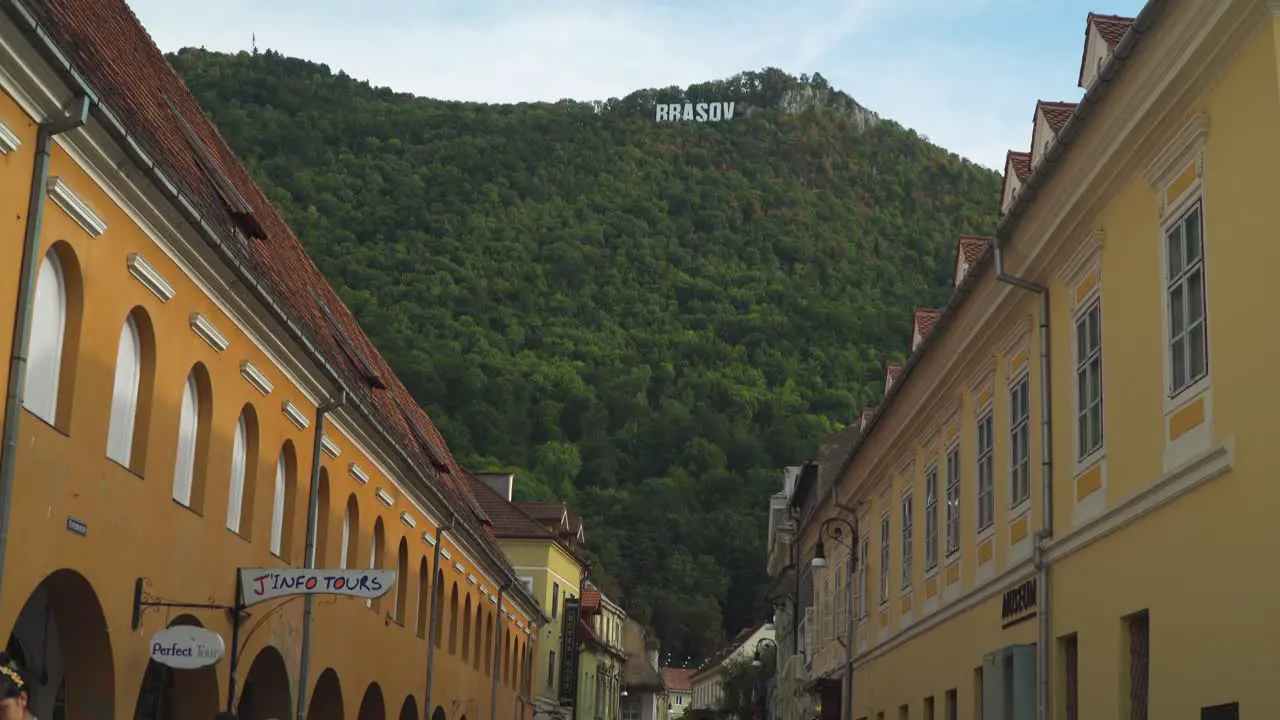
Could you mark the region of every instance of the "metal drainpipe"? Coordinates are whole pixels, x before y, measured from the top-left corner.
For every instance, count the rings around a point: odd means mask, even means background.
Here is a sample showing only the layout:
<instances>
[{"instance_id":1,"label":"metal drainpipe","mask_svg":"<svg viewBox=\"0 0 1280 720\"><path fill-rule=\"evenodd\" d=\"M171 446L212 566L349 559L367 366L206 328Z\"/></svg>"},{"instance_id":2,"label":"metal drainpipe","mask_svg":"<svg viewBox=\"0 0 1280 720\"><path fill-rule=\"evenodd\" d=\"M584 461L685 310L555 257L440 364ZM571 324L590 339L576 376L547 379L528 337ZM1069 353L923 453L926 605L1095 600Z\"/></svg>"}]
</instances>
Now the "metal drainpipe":
<instances>
[{"instance_id":1,"label":"metal drainpipe","mask_svg":"<svg viewBox=\"0 0 1280 720\"><path fill-rule=\"evenodd\" d=\"M0 452L0 585L3 581L7 550L12 493L15 482L19 427L25 392L25 382L38 269L40 264L39 239L46 202L51 153L55 136L83 126L88 120L90 104L88 96L80 93L63 108L63 116L41 123L38 129L28 208L20 263L19 282L7 383L7 391Z\"/></svg>"},{"instance_id":2,"label":"metal drainpipe","mask_svg":"<svg viewBox=\"0 0 1280 720\"><path fill-rule=\"evenodd\" d=\"M997 236L993 248L997 280L1038 295L1039 303L1040 400L1042 421L1042 518L1041 529L1035 533L1035 543L1033 549L1033 565L1037 572L1037 614L1038 628L1036 673L1037 677L1037 720L1048 720L1048 710L1050 699L1051 627L1049 581L1049 564L1045 557L1045 542L1053 536L1053 466L1049 320L1050 314L1049 291L1046 286L1005 273L1001 241Z\"/></svg>"},{"instance_id":3,"label":"metal drainpipe","mask_svg":"<svg viewBox=\"0 0 1280 720\"><path fill-rule=\"evenodd\" d=\"M324 424L327 415L347 403L346 390L339 390L336 398L321 404L317 409L313 439L312 460L304 560L304 566L309 569L316 568L316 538L318 531L319 497L318 486L320 474ZM297 720L306 720L306 715L313 615L313 596L309 594L304 597L304 607L296 713ZM403 578L397 578L397 582L403 582Z\"/></svg>"},{"instance_id":4,"label":"metal drainpipe","mask_svg":"<svg viewBox=\"0 0 1280 720\"><path fill-rule=\"evenodd\" d=\"M500 588L497 600L497 621L495 625L494 654L493 667L490 720L497 720L497 704L502 645L502 610L505 593L511 586L511 580L506 580Z\"/></svg>"},{"instance_id":5,"label":"metal drainpipe","mask_svg":"<svg viewBox=\"0 0 1280 720\"><path fill-rule=\"evenodd\" d=\"M432 710L432 699L435 659L435 648L437 621L436 614L443 611L443 601L437 595L443 587L437 587L436 578L439 572L443 533L447 531L452 531L456 522L456 516L450 515L447 527L442 524L436 527L431 577L428 582L432 606L428 609L427 660L423 714L423 720L430 718Z\"/></svg>"}]
</instances>

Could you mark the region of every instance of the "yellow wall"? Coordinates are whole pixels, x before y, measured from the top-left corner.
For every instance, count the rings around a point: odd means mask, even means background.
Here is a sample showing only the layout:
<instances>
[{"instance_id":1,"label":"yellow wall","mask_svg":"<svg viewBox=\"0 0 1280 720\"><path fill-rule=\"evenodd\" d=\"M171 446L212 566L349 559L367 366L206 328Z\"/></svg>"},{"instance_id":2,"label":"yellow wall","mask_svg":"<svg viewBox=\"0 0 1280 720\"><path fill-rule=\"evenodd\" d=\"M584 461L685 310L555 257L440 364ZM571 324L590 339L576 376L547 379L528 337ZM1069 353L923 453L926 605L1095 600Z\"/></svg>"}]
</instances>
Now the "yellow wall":
<instances>
[{"instance_id":1,"label":"yellow wall","mask_svg":"<svg viewBox=\"0 0 1280 720\"><path fill-rule=\"evenodd\" d=\"M148 236L60 146L53 152L51 174L64 180L107 224L105 233L93 238L52 201L47 204L40 249L61 242L74 308L66 330L62 391L66 406L55 428L24 410L21 421L10 542L0 602L0 623L11 625L31 593L41 584L52 593L68 662L70 717L91 717L90 704L118 717L132 717L147 659L147 639L182 611L144 613L141 630L128 630L134 579L146 577L149 591L170 601L232 603L237 566L301 565L312 447L312 428L301 430L283 416L282 404L289 400L313 421L317 408L156 242ZM341 701L326 697L354 719L366 696L395 718L405 702L422 703L427 649L418 617L421 562L430 563L432 522L342 430L334 424L326 432L341 454L322 456L328 487L318 565L336 566L344 505L350 496L358 505L359 526L353 554L358 566L366 566L376 522L385 536L382 567L397 567L399 546L404 541L407 570L398 615L390 617L397 589L367 609L363 601L333 597L316 602L310 685L325 673L340 683ZM453 560L444 562L443 649L437 652L434 703L442 706L448 718L489 716L489 666L479 668L453 640L472 631L447 599L456 586L462 605L483 586L496 595L495 580L446 534L445 545ZM104 457L114 366L122 323L133 308L142 308L154 329L153 364L141 381L155 393L139 417L145 449L132 471ZM22 138L19 149L0 157L0 233L6 236L0 247L0 348L8 355L21 244L36 133L34 123L11 97L0 93L0 119ZM209 440L196 461L204 484L190 510L171 499L180 397L186 376L196 362L208 369ZM261 653L287 672L296 691L303 603L293 601L249 637L238 675L242 688ZM249 406L257 417L257 458L248 473L246 499L250 519L241 536L224 527L232 438L241 409ZM272 556L268 544L275 464L283 445L292 444L296 457L284 559ZM498 707L501 718L513 715L520 653L537 639L526 635L530 612L496 618L506 649ZM205 689L180 716L209 717L227 692L228 664L224 659L213 673L186 671L183 682L205 683ZM165 303L130 275L125 258L136 251L176 290ZM198 311L230 342L221 353L192 332L190 316ZM226 612L192 611L199 621L231 642ZM241 376L245 360L263 372L275 386L266 397ZM65 529L69 517L89 527L83 538ZM256 606L245 630L264 617L270 605ZM478 602L486 623L494 621L494 603ZM350 469L353 462L368 474L368 484L359 484ZM259 696L270 689L259 681Z\"/></svg>"},{"instance_id":2,"label":"yellow wall","mask_svg":"<svg viewBox=\"0 0 1280 720\"><path fill-rule=\"evenodd\" d=\"M561 616L566 595L578 595L583 566L559 544L551 541L510 539L502 541L502 546L519 576L533 578L534 595L539 601L545 614L553 619L541 628L537 651L534 661L532 695L545 697L553 701L558 701L559 675L562 629ZM549 668L549 656L553 651L557 658L555 668ZM553 594L559 596L553 613Z\"/></svg>"},{"instance_id":3,"label":"yellow wall","mask_svg":"<svg viewBox=\"0 0 1280 720\"><path fill-rule=\"evenodd\" d=\"M1279 25L1263 4L1239 0L1217 4L1172 0L1014 231L1006 258L1009 269L1050 287L1054 463L1054 538L1049 542L1054 718L1065 718L1065 671L1059 637L1077 635L1079 718L1125 715L1129 694L1127 616L1146 610L1150 618L1150 717L1191 717L1202 707L1238 700L1248 715L1280 715L1273 687L1275 637L1265 604L1280 580L1260 559L1277 540L1267 511L1280 500L1270 478L1274 401L1264 388L1277 342L1266 330L1271 269L1280 252L1271 240L1280 210L1270 197L1270 169L1280 161ZM841 483L838 499L862 507L862 532L870 535L868 617L859 624L852 717L922 716L926 697L943 718L946 691L956 689L959 718L975 718L974 672L985 654L1008 645L1036 642L1035 620L1001 629L1001 592L1032 576L1030 536L1041 526L1039 366L1035 296L997 284L989 271L889 406ZM1167 394L1162 230L1198 192L1203 198L1209 345L1209 379L1171 400ZM1077 458L1074 316L1090 302L1090 290L1101 300L1105 446L1084 462ZM945 449L954 426L961 450L963 527L954 571L942 549L936 577L924 572L924 477L931 462L939 461L939 496L945 492ZM1030 372L1031 495L1025 528L1009 506L1009 381L1022 361ZM976 411L989 395L994 407L995 520L989 550L976 530ZM913 587L901 591L902 497L909 488L913 498ZM889 603L879 603L879 520L886 509L890 518ZM844 650L827 640L810 673L838 672ZM1196 178L1195 117L1204 117L1203 174ZM805 527L804 546L811 555L818 521L834 512L828 507ZM1259 481L1242 484L1240 463L1249 462ZM1166 77L1170 88L1144 107ZM822 573L813 574L821 598Z\"/></svg>"}]
</instances>

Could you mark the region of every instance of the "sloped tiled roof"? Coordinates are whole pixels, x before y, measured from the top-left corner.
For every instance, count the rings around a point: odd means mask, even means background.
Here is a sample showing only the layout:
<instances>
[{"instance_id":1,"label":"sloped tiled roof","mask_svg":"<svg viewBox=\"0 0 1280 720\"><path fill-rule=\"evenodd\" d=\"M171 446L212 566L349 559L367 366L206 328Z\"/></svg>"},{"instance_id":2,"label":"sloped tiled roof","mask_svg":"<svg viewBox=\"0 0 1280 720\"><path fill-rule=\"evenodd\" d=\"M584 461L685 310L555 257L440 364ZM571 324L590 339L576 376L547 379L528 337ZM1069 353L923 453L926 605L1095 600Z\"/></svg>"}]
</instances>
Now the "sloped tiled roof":
<instances>
[{"instance_id":1,"label":"sloped tiled roof","mask_svg":"<svg viewBox=\"0 0 1280 720\"><path fill-rule=\"evenodd\" d=\"M963 254L965 264L973 264L978 260L986 249L989 243L989 238L983 236L967 235L963 235L959 237L958 246L958 252Z\"/></svg>"},{"instance_id":2,"label":"sloped tiled roof","mask_svg":"<svg viewBox=\"0 0 1280 720\"><path fill-rule=\"evenodd\" d=\"M1037 112L1043 112L1050 129L1056 134L1060 132L1076 109L1077 103L1057 101L1049 101L1039 100L1036 106Z\"/></svg>"},{"instance_id":3,"label":"sloped tiled roof","mask_svg":"<svg viewBox=\"0 0 1280 720\"><path fill-rule=\"evenodd\" d=\"M591 586L585 588L581 591L580 606L581 611L585 614L592 614L600 609L602 602L602 595L599 589Z\"/></svg>"},{"instance_id":4,"label":"sloped tiled roof","mask_svg":"<svg viewBox=\"0 0 1280 720\"><path fill-rule=\"evenodd\" d=\"M1099 34L1112 50L1122 39L1133 23L1135 18L1101 14L1091 12L1088 16L1088 23L1097 27Z\"/></svg>"},{"instance_id":5,"label":"sloped tiled roof","mask_svg":"<svg viewBox=\"0 0 1280 720\"><path fill-rule=\"evenodd\" d=\"M545 525L559 526L567 512L567 506L561 501L540 501L538 502L525 502L521 503L523 509L531 516Z\"/></svg>"},{"instance_id":6,"label":"sloped tiled roof","mask_svg":"<svg viewBox=\"0 0 1280 720\"><path fill-rule=\"evenodd\" d=\"M358 403L368 410L395 446L403 449L417 468L459 508L459 517L496 551L483 528L485 517L461 479L460 469L438 429L420 407L306 253L299 240L204 113L195 98L159 50L124 0L29 0L24 4L134 141L177 188L220 237L221 243L337 374ZM184 123L247 206L265 239L252 239L241 232L222 195L202 169L183 128ZM370 383L371 372L380 382Z\"/></svg>"},{"instance_id":7,"label":"sloped tiled roof","mask_svg":"<svg viewBox=\"0 0 1280 720\"><path fill-rule=\"evenodd\" d=\"M684 692L690 692L692 689L692 678L696 670L687 668L662 668L661 672L664 683L669 691Z\"/></svg>"},{"instance_id":8,"label":"sloped tiled roof","mask_svg":"<svg viewBox=\"0 0 1280 720\"><path fill-rule=\"evenodd\" d=\"M1010 150L1007 154L1007 162L1011 163L1016 176L1019 181L1025 183L1029 178L1031 174L1031 156L1029 152L1014 151Z\"/></svg>"},{"instance_id":9,"label":"sloped tiled roof","mask_svg":"<svg viewBox=\"0 0 1280 720\"><path fill-rule=\"evenodd\" d=\"M921 308L914 308L913 315L914 328L918 332L922 339L929 335L941 314L941 311L937 309Z\"/></svg>"},{"instance_id":10,"label":"sloped tiled roof","mask_svg":"<svg viewBox=\"0 0 1280 720\"><path fill-rule=\"evenodd\" d=\"M497 538L544 538L549 541L554 540L554 536L540 522L525 511L521 504L510 502L502 495L471 473L466 472L469 489L491 522L490 530Z\"/></svg>"}]
</instances>

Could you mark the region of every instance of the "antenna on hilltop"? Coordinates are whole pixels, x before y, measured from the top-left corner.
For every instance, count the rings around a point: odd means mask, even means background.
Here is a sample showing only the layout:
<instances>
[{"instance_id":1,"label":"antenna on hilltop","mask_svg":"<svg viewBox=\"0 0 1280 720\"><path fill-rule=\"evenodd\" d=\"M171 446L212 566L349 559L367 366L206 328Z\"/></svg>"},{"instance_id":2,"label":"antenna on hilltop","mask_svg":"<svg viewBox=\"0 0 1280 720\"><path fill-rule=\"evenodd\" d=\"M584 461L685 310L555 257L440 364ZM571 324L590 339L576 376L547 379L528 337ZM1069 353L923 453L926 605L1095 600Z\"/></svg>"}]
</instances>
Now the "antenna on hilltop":
<instances>
[{"instance_id":1,"label":"antenna on hilltop","mask_svg":"<svg viewBox=\"0 0 1280 720\"><path fill-rule=\"evenodd\" d=\"M258 49L256 43L256 33L253 33L251 37L251 42L252 54L258 54Z\"/></svg>"}]
</instances>

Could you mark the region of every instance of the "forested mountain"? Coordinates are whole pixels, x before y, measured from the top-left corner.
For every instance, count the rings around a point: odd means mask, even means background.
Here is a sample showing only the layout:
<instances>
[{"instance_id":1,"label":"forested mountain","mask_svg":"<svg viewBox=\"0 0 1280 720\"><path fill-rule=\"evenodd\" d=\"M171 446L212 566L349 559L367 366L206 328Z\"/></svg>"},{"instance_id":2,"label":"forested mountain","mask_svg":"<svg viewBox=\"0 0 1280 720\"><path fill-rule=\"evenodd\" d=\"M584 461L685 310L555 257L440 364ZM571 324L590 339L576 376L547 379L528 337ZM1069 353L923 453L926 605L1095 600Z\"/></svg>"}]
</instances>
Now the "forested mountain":
<instances>
[{"instance_id":1,"label":"forested mountain","mask_svg":"<svg viewBox=\"0 0 1280 720\"><path fill-rule=\"evenodd\" d=\"M431 413L462 463L476 470L514 469L519 497L567 499L585 519L598 582L656 630L676 659L708 655L728 632L762 618L767 497L778 489L782 467L804 461L824 438L880 397L884 363L906 352L912 305L941 305L948 295L956 234L992 230L999 178L890 121L880 120L818 76L794 78L775 68L689 88L642 91L605 102L491 105L433 100L376 88L320 65L271 53L227 55L187 49L170 58L418 400ZM716 123L656 123L653 102L735 100L735 119Z\"/></svg>"}]
</instances>

